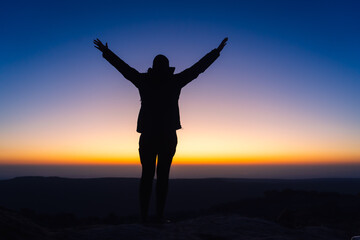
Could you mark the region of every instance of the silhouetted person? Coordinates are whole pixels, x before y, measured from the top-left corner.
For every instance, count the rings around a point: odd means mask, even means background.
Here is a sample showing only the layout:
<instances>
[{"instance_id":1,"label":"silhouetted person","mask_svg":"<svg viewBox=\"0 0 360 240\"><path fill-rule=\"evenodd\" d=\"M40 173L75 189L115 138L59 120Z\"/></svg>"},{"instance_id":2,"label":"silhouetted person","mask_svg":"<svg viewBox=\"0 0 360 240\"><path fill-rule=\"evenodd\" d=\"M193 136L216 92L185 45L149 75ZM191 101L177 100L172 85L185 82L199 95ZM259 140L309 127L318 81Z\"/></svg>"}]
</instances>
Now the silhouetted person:
<instances>
[{"instance_id":1,"label":"silhouetted person","mask_svg":"<svg viewBox=\"0 0 360 240\"><path fill-rule=\"evenodd\" d=\"M225 46L228 39L226 37L218 47L207 54L195 64L189 68L179 73L174 74L175 67L169 67L169 60L163 55L158 55L154 58L152 67L145 73L140 73L136 70L127 64L109 49L107 43L105 45L98 39L94 40L95 47L103 53L103 57L117 69L124 77L130 81L138 88L141 99L141 107L138 118L137 125L137 132L141 133L139 144L139 153L142 166L142 173L139 190L141 217L144 223L147 219L150 199L155 171L157 175L156 188L157 218L162 222L168 187L169 173L172 160L176 150L177 142L176 130L181 128L180 121L178 101L180 94L182 88L197 77L201 73L205 71L218 57L221 51ZM158 160L156 169L156 157Z\"/></svg>"}]
</instances>

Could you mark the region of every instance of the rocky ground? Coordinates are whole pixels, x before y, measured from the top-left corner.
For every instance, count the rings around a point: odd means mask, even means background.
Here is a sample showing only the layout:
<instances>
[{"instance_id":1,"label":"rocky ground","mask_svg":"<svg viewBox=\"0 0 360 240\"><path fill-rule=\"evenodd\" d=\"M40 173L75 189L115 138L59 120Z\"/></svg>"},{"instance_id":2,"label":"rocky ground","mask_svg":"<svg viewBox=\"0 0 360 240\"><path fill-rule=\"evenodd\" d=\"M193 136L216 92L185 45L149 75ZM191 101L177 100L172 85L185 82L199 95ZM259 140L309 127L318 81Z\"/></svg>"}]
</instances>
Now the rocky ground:
<instances>
[{"instance_id":1,"label":"rocky ground","mask_svg":"<svg viewBox=\"0 0 360 240\"><path fill-rule=\"evenodd\" d=\"M337 240L350 239L352 236L347 236L343 232L323 227L287 228L272 222L254 218L248 218L237 215L218 215L203 216L191 219L161 225L153 224L144 225L135 223L131 224L105 225L90 226L78 228L71 228L54 230L50 230L39 226L15 212L3 209L0 209L0 239L5 240L78 240L117 240L121 239L132 240L150 240L154 239L165 240L223 240L291 240Z\"/></svg>"},{"instance_id":2,"label":"rocky ground","mask_svg":"<svg viewBox=\"0 0 360 240\"><path fill-rule=\"evenodd\" d=\"M344 239L344 235L339 232L330 229L319 227L308 227L300 229L291 229L285 228L274 223L258 219L245 218L237 215L223 216L216 215L212 216L201 217L171 224L161 225L145 226L137 224L127 224L114 226L100 227L67 232L69 239L89 240L102 239L106 240L125 239L133 240L144 239L158 239L195 240L262 240L306 240L336 240Z\"/></svg>"}]
</instances>

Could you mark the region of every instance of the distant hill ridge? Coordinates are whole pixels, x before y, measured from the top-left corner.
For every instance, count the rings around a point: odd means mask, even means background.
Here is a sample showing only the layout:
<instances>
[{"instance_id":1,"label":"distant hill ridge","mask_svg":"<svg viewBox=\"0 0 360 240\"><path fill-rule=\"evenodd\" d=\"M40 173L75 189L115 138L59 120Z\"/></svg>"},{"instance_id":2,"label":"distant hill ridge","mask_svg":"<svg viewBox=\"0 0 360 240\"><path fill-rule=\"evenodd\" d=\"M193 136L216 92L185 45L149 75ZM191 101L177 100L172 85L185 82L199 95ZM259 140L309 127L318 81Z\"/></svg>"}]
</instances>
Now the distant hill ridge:
<instances>
[{"instance_id":1,"label":"distant hill ridge","mask_svg":"<svg viewBox=\"0 0 360 240\"><path fill-rule=\"evenodd\" d=\"M138 178L63 178L54 176L50 177L41 177L31 176L29 177L19 177L7 180L0 180L0 190L1 194L0 205L17 210L25 208L52 214L69 212L79 216L106 216L112 213L121 216L138 215ZM206 179L171 179L167 208L167 213L188 212L197 211L221 204L235 201L263 196L266 191L287 189L328 192L336 192L346 194L357 194L360 190L360 179L300 179L296 180L274 179L258 179L208 178Z\"/></svg>"}]
</instances>

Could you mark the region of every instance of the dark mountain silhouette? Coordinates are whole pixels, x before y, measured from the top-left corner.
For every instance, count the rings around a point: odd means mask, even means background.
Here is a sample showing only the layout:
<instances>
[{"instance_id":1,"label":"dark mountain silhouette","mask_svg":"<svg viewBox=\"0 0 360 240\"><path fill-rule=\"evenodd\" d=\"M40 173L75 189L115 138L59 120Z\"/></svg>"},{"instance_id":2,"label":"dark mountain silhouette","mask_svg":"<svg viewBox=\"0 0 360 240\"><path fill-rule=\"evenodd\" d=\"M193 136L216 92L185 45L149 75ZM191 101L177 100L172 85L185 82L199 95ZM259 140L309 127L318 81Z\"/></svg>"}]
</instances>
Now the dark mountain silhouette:
<instances>
[{"instance_id":1,"label":"dark mountain silhouette","mask_svg":"<svg viewBox=\"0 0 360 240\"><path fill-rule=\"evenodd\" d=\"M296 228L308 226L326 226L333 229L339 229L356 234L360 226L360 193L355 195L351 194L343 194L331 192L303 191L287 189L288 190L277 191L277 190L265 192L264 196L256 198L246 199L218 205L208 210L209 213L215 214L240 214L243 216L260 218L275 222L286 227L292 228Z\"/></svg>"},{"instance_id":2,"label":"dark mountain silhouette","mask_svg":"<svg viewBox=\"0 0 360 240\"><path fill-rule=\"evenodd\" d=\"M133 178L107 178L85 179L75 179L52 177L20 177L12 179L0 181L0 190L1 194L0 205L16 210L29 209L42 213L56 214L63 213L71 213L77 216L84 217L92 216L103 217L113 214L120 216L138 215L138 187L139 179ZM199 211L223 203L263 196L265 191L286 189L329 192L335 192L347 194L357 194L360 190L360 179L322 179L288 180L250 179L170 179L171 188L169 192L167 207L169 215L179 213Z\"/></svg>"},{"instance_id":3,"label":"dark mountain silhouette","mask_svg":"<svg viewBox=\"0 0 360 240\"><path fill-rule=\"evenodd\" d=\"M53 177L21 177L13 179L0 181L0 207L0 239L140 239L300 239L349 239L353 235L357 235L360 227L360 179L317 179L295 180L243 179L174 179L170 181L172 191L169 192L168 212L174 222L169 225L138 225L138 205L136 187L140 179L126 178L71 179Z\"/></svg>"},{"instance_id":4,"label":"dark mountain silhouette","mask_svg":"<svg viewBox=\"0 0 360 240\"><path fill-rule=\"evenodd\" d=\"M140 179L130 178L108 178L86 179L73 179L53 177L21 177L8 180L0 180L0 190L1 194L0 205L15 209L28 208L39 212L52 213L60 213L69 212L79 216L98 216L103 217L113 213L121 216L138 215L138 208L137 187ZM171 179L170 183L171 187L167 207L169 213L189 211L195 211L199 209L205 209L215 205L246 198L262 196L265 191L287 189L310 190L346 193L357 193L360 188L360 179L319 179L299 180L233 179Z\"/></svg>"}]
</instances>

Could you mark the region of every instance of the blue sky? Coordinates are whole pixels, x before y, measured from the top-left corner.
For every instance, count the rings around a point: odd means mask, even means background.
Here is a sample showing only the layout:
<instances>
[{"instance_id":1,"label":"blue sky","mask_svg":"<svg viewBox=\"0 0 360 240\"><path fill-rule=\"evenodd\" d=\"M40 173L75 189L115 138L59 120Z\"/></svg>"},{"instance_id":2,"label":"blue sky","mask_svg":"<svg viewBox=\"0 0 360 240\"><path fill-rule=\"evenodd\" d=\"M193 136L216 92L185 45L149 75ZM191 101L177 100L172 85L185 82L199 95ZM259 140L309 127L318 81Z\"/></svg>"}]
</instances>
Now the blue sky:
<instances>
[{"instance_id":1,"label":"blue sky","mask_svg":"<svg viewBox=\"0 0 360 240\"><path fill-rule=\"evenodd\" d=\"M21 158L18 152L34 150L32 158L39 156L51 158L52 154L41 150L47 139L59 148L67 146L64 142L73 135L79 136L79 147L73 141L69 153L92 148L96 145L96 138L109 145L122 145L124 139L131 139L136 146L137 136L135 132L136 117L139 105L139 99L136 89L108 64L93 46L92 41L96 37L108 43L110 48L132 66L143 72L151 65L153 57L160 53L165 54L178 72L185 69L219 44L224 37L229 37L229 41L220 58L197 80L183 90L181 101L184 146L179 146L179 155L192 151L185 142L193 145L202 141L199 136L206 136L212 144L220 144L217 139L221 136L225 139L234 139L230 145L219 149L218 155L229 151L235 156L252 155L302 154L309 156L325 154L327 148L331 149L328 154L353 159L360 156L360 110L358 106L360 102L360 16L358 12L360 5L358 1L104 1L9 1L2 4L0 12L1 35L0 44L0 128L0 150L7 153L0 155L1 159ZM103 147L94 153L100 155L107 151L115 152L116 156L121 157L123 149L117 151ZM136 150L126 155L136 156Z\"/></svg>"}]
</instances>

